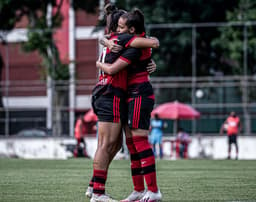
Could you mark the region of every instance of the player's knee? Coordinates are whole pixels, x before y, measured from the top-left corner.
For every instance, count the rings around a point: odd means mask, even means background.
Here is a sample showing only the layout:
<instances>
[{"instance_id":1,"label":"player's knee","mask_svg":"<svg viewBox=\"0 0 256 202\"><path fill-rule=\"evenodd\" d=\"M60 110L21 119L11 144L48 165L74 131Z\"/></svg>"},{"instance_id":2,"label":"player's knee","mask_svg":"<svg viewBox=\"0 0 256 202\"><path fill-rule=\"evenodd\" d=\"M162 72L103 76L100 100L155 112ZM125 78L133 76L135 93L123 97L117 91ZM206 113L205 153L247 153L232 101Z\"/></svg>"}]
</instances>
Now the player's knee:
<instances>
[{"instance_id":1,"label":"player's knee","mask_svg":"<svg viewBox=\"0 0 256 202\"><path fill-rule=\"evenodd\" d=\"M116 145L111 142L105 142L99 146L99 150L100 149L102 153L109 155L112 155L113 153L116 149Z\"/></svg>"},{"instance_id":2,"label":"player's knee","mask_svg":"<svg viewBox=\"0 0 256 202\"><path fill-rule=\"evenodd\" d=\"M111 155L113 155L120 149L118 145L116 144L109 144L107 148L107 152Z\"/></svg>"}]
</instances>

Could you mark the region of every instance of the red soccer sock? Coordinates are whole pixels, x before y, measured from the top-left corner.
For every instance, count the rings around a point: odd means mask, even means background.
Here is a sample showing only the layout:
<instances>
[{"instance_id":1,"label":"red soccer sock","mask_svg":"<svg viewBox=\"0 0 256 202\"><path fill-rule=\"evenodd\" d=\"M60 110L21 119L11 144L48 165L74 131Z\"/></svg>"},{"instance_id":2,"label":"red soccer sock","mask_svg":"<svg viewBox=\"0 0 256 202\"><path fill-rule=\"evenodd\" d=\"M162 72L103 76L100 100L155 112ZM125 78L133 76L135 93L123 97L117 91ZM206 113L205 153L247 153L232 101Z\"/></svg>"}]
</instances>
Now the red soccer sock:
<instances>
[{"instance_id":1,"label":"red soccer sock","mask_svg":"<svg viewBox=\"0 0 256 202\"><path fill-rule=\"evenodd\" d=\"M143 176L142 169L139 157L136 151L136 149L133 143L133 142L132 138L126 138L126 144L128 148L130 155L131 165L132 181L133 179L134 190L138 191L139 192L144 190L145 189L144 184L144 178Z\"/></svg>"},{"instance_id":2,"label":"red soccer sock","mask_svg":"<svg viewBox=\"0 0 256 202\"><path fill-rule=\"evenodd\" d=\"M105 185L107 177L107 171L103 170L95 170L94 168L93 174L94 178L93 176L93 193L96 194L100 195L105 194Z\"/></svg>"},{"instance_id":3,"label":"red soccer sock","mask_svg":"<svg viewBox=\"0 0 256 202\"><path fill-rule=\"evenodd\" d=\"M137 153L138 153L143 171L144 177L149 191L156 192L158 191L156 175L155 161L155 157L151 147L148 141L148 137L142 136L134 136L133 139L134 144L136 148Z\"/></svg>"}]
</instances>

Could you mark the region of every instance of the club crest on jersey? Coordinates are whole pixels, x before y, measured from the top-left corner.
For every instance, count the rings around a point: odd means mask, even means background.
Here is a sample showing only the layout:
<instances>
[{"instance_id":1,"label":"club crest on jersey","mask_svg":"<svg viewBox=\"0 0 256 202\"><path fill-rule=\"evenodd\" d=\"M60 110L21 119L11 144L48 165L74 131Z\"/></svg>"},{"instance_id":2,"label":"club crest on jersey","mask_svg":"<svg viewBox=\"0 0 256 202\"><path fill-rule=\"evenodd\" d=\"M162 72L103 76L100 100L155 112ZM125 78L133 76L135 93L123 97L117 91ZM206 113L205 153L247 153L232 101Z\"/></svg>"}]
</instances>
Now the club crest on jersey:
<instances>
[{"instance_id":1,"label":"club crest on jersey","mask_svg":"<svg viewBox=\"0 0 256 202\"><path fill-rule=\"evenodd\" d=\"M108 83L108 79L106 78L104 78L100 80L100 84L103 85L107 84Z\"/></svg>"}]
</instances>

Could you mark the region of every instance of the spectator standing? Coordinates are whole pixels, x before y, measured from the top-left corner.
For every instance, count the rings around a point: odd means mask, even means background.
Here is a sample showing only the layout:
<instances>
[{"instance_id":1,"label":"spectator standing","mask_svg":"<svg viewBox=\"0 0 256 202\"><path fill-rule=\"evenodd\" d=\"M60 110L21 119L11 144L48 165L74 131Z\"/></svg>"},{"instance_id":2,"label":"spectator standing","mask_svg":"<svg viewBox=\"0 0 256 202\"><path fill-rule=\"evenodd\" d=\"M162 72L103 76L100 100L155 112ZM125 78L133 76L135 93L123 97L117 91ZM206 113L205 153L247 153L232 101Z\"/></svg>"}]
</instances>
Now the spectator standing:
<instances>
[{"instance_id":1,"label":"spectator standing","mask_svg":"<svg viewBox=\"0 0 256 202\"><path fill-rule=\"evenodd\" d=\"M178 132L176 141L177 143L177 148L176 150L179 155L180 158L188 158L188 153L187 155L188 150L188 146L191 141L189 134L184 131L183 128L178 128Z\"/></svg>"},{"instance_id":2,"label":"spectator standing","mask_svg":"<svg viewBox=\"0 0 256 202\"><path fill-rule=\"evenodd\" d=\"M163 130L163 129L167 127L166 123L161 119L160 120L158 114L155 114L154 119L151 120L151 127L150 138L150 142L153 147L153 151L156 158L158 156L157 154L156 147L158 144L159 148L159 157L162 158L163 158L162 142Z\"/></svg>"},{"instance_id":3,"label":"spectator standing","mask_svg":"<svg viewBox=\"0 0 256 202\"><path fill-rule=\"evenodd\" d=\"M242 126L240 122L240 118L238 117L234 111L232 111L229 116L222 125L220 130L220 134L222 135L225 129L226 133L227 131L228 141L228 157L226 158L230 159L231 158L230 153L231 155L231 145L234 144L235 144L236 152L236 159L238 159L238 153L239 151L237 141L238 132L239 134L242 129Z\"/></svg>"},{"instance_id":4,"label":"spectator standing","mask_svg":"<svg viewBox=\"0 0 256 202\"><path fill-rule=\"evenodd\" d=\"M82 115L80 116L79 116L76 122L75 127L75 138L77 142L76 145L74 152L74 156L77 157L81 156L85 157L89 157L86 150L86 144L84 140L85 132L86 134L86 129L85 122Z\"/></svg>"}]
</instances>

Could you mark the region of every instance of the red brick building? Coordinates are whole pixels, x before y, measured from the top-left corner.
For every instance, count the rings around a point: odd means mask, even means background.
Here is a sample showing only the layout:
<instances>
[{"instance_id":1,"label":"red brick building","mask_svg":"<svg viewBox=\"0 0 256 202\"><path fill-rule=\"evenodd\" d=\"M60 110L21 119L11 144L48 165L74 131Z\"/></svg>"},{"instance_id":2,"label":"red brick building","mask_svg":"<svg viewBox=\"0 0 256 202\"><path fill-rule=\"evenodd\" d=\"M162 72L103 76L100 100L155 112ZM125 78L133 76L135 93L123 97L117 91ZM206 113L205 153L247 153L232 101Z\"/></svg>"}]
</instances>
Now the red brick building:
<instances>
[{"instance_id":1,"label":"red brick building","mask_svg":"<svg viewBox=\"0 0 256 202\"><path fill-rule=\"evenodd\" d=\"M21 47L21 42L26 41L26 28L27 22L25 18L17 24L15 29L8 33L7 38L7 45L0 44L0 54L2 55L4 62L2 73L1 83L4 107L4 112L8 107L9 119L9 134L15 133L19 130L24 127L48 125L47 123L49 107L49 97L47 94L47 83L41 79L42 69L40 65L42 61L37 52L29 53L22 52ZM98 14L87 14L79 10L75 15L74 43L75 63L75 79L76 83L75 87L73 109L73 113L84 112L91 108L90 97L92 88L95 83L97 75L97 70L95 67L95 61L97 60L99 47L98 42L98 37L102 35L104 31L96 32L92 32L98 20ZM69 5L65 5L64 11L64 21L61 30L62 34L56 34L55 39L62 45L60 54L69 55L70 44L69 33ZM73 119L66 117L67 122L76 120L74 115ZM70 134L72 130L65 129L65 134ZM29 119L35 119L36 116L38 120L36 124ZM5 125L3 119L1 119L1 129ZM4 130L0 130L0 135ZM72 122L70 127L73 127ZM27 119L27 121L21 121Z\"/></svg>"}]
</instances>

